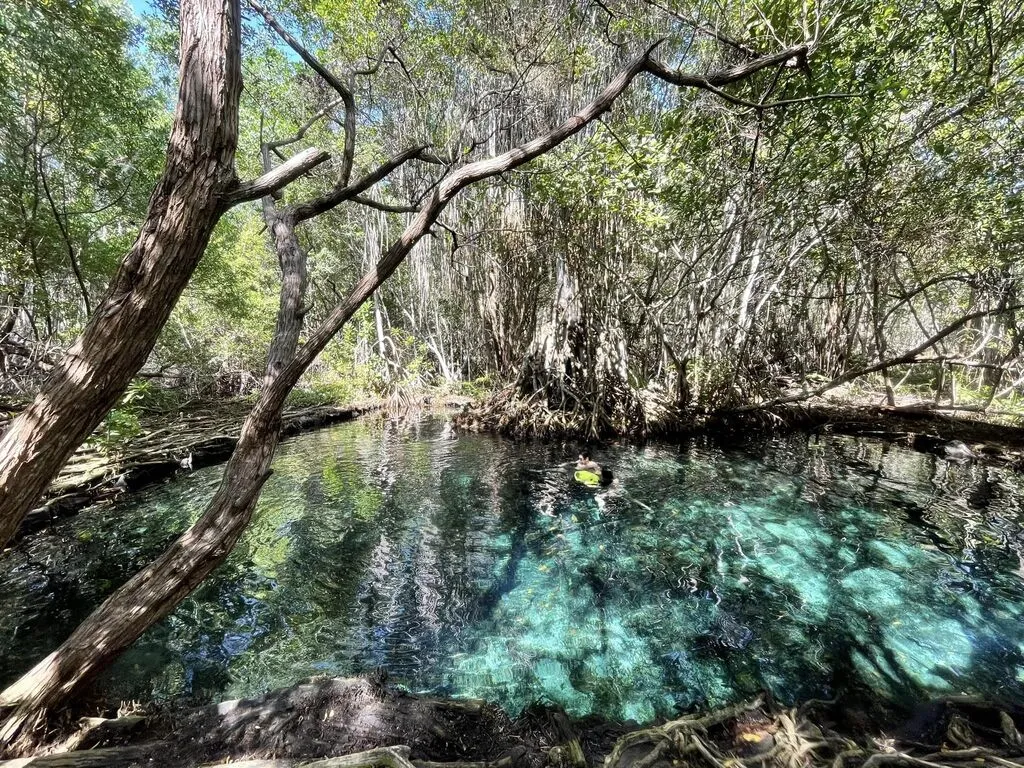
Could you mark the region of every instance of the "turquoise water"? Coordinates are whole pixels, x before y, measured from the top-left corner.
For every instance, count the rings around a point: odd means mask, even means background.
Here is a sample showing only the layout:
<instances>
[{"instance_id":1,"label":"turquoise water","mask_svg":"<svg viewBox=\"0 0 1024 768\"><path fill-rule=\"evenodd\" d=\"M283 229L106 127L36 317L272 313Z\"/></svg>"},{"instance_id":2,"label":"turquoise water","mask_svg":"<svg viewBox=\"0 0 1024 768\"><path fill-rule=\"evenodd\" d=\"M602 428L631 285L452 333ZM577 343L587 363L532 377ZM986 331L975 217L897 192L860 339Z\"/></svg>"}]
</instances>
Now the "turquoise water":
<instances>
[{"instance_id":1,"label":"turquoise water","mask_svg":"<svg viewBox=\"0 0 1024 768\"><path fill-rule=\"evenodd\" d=\"M318 674L341 675L384 669L391 680L414 690L488 699L515 713L535 700L562 705L570 712L645 721L686 708L727 703L767 688L784 701L866 691L899 705L960 691L1020 698L1024 692L1022 479L1001 469L956 464L877 442L836 437L779 439L729 450L702 445L611 446L593 453L617 472L617 486L599 495L574 483L570 464L581 446L514 442L486 435L444 439L438 419L402 425L372 419L304 435L283 444L251 527L227 563L170 617L143 637L101 682L108 695L123 698L184 697L204 701L250 695ZM58 644L81 618L195 518L214 489L221 468L212 466L105 508L90 510L0 555L0 683L8 682Z\"/></svg>"}]
</instances>

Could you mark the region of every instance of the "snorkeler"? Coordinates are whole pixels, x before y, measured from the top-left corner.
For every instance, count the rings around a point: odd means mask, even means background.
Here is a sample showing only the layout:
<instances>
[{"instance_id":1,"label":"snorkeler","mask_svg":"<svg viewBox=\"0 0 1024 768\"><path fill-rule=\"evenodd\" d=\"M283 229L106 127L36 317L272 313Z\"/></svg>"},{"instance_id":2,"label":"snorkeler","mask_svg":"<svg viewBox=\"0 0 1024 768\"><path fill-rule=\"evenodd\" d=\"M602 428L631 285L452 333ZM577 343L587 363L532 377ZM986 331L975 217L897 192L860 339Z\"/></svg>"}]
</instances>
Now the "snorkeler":
<instances>
[{"instance_id":1,"label":"snorkeler","mask_svg":"<svg viewBox=\"0 0 1024 768\"><path fill-rule=\"evenodd\" d=\"M580 454L576 464L576 470L574 476L577 481L589 487L605 486L610 484L613 480L612 472L592 460L588 452L584 452Z\"/></svg>"}]
</instances>

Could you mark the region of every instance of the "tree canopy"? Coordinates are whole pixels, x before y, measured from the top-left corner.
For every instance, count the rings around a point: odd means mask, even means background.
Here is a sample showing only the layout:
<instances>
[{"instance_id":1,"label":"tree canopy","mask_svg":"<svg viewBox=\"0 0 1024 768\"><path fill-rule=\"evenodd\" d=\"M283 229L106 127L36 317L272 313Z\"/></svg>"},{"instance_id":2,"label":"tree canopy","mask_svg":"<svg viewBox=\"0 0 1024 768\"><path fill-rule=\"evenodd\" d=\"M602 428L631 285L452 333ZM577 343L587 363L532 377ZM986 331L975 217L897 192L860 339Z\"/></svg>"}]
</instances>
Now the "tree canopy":
<instances>
[{"instance_id":1,"label":"tree canopy","mask_svg":"<svg viewBox=\"0 0 1024 768\"><path fill-rule=\"evenodd\" d=\"M353 89L358 136L353 165L367 170L412 145L425 145L449 165L499 153L563 118L643 47L659 40L657 55L671 65L704 70L813 35L819 48L806 72L766 71L727 92L677 91L661 81L640 83L580 139L468 192L451 207L347 334L331 344L304 382L325 397L371 395L430 384L454 388L517 383L529 395L541 367L553 405L600 389L606 427L627 428L678 406L707 408L776 397L781 382L836 376L904 351L969 311L1013 306L1019 244L1021 9L1014 3L741 3L723 12L707 4L651 3L279 3L262 9ZM5 8L0 24L15 43L0 62L3 101L4 359L11 385L29 392L77 331L134 233L159 166L159 147L169 119L165 64L176 56L176 4L160 4L142 21L113 3L21 3ZM226 217L146 369L186 393L242 394L257 387L271 330L278 262L263 235L260 207L250 204ZM315 196L344 155L343 103L252 8L246 10L238 173L259 175L262 144L301 137L273 151L284 156L308 145L331 151L336 160L287 189L285 203ZM374 206L345 205L306 223L301 236L310 255L309 320L322 319L338 291L374 260L436 178L430 165L410 163L373 190ZM1009 366L998 386L984 369L950 369L983 402L1015 381L1016 317L1010 310L972 323L925 355ZM891 372L913 384L936 379L921 367ZM565 380L565 357L576 358L587 376Z\"/></svg>"}]
</instances>

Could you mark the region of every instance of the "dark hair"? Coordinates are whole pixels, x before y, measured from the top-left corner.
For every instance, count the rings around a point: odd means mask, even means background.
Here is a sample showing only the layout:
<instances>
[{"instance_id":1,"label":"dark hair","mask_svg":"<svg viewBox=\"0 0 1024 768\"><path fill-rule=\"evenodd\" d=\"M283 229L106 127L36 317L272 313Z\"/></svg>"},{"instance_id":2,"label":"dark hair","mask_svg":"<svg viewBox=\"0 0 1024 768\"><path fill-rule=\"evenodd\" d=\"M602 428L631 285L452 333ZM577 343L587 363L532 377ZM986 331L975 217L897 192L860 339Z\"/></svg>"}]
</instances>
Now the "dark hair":
<instances>
[{"instance_id":1,"label":"dark hair","mask_svg":"<svg viewBox=\"0 0 1024 768\"><path fill-rule=\"evenodd\" d=\"M614 478L611 470L606 467L602 467L601 472L600 483L603 485L608 485L612 483Z\"/></svg>"},{"instance_id":2,"label":"dark hair","mask_svg":"<svg viewBox=\"0 0 1024 768\"><path fill-rule=\"evenodd\" d=\"M589 451L585 450L581 451L580 456L584 459L589 460L591 457Z\"/></svg>"}]
</instances>

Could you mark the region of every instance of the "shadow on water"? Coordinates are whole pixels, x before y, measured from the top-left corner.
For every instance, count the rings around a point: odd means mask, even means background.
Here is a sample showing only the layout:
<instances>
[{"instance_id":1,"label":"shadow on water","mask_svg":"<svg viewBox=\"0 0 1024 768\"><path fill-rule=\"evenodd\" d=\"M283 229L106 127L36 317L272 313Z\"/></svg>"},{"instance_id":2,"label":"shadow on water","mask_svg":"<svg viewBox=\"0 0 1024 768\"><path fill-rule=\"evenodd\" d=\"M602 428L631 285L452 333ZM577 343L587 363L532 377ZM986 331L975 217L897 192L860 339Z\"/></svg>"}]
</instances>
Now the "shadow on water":
<instances>
[{"instance_id":1,"label":"shadow on water","mask_svg":"<svg viewBox=\"0 0 1024 768\"><path fill-rule=\"evenodd\" d=\"M620 484L595 493L572 482L570 448L472 435L448 440L437 420L398 425L368 420L302 436L283 445L249 531L227 562L164 622L141 639L101 683L109 695L123 698L186 697L202 700L247 696L317 674L342 675L380 670L413 689L485 698L516 712L536 701L557 703L578 716L593 713L642 721L698 705L721 705L767 688L783 701L837 694L904 709L932 696L965 693L1018 699L1024 695L1022 479L1003 470L948 462L886 444L849 438L786 438L727 448L700 444L614 448L595 458L613 465ZM7 682L58 643L78 621L196 517L216 484L219 468L208 468L110 507L93 510L17 545L0 559L0 683Z\"/></svg>"}]
</instances>

